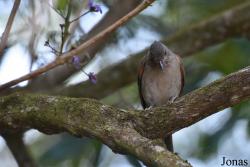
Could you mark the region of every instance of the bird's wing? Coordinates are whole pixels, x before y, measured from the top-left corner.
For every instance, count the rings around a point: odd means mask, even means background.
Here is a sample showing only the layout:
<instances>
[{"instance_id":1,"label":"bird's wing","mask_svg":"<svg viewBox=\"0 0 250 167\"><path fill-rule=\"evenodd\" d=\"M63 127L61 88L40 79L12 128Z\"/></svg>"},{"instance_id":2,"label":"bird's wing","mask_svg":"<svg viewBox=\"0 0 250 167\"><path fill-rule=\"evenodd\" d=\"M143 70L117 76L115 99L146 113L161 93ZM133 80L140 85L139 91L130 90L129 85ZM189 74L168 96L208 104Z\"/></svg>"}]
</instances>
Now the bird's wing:
<instances>
[{"instance_id":1,"label":"bird's wing","mask_svg":"<svg viewBox=\"0 0 250 167\"><path fill-rule=\"evenodd\" d=\"M141 102L142 106L144 109L147 108L147 105L143 97L142 90L142 79L144 71L145 65L145 59L144 57L140 63L138 70L138 80L137 84L138 82L139 95Z\"/></svg>"},{"instance_id":2,"label":"bird's wing","mask_svg":"<svg viewBox=\"0 0 250 167\"><path fill-rule=\"evenodd\" d=\"M184 66L180 57L177 55L178 60L180 65L181 79L181 88L179 96L180 96L180 95L182 92L184 87L185 79L185 73Z\"/></svg>"}]
</instances>

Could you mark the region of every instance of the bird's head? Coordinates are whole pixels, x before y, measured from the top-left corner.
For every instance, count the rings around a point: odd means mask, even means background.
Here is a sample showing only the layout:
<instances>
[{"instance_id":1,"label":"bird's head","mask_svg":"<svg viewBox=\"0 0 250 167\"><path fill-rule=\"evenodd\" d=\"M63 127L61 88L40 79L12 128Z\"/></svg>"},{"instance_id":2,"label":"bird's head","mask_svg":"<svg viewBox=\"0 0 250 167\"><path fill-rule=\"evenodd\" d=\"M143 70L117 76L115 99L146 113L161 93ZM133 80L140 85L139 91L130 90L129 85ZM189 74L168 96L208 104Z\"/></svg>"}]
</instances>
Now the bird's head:
<instances>
[{"instance_id":1,"label":"bird's head","mask_svg":"<svg viewBox=\"0 0 250 167\"><path fill-rule=\"evenodd\" d=\"M158 41L156 41L150 46L149 53L149 60L153 65L157 65L158 66L162 69L164 69L165 64L168 60L170 55L171 55L171 52L165 45Z\"/></svg>"}]
</instances>

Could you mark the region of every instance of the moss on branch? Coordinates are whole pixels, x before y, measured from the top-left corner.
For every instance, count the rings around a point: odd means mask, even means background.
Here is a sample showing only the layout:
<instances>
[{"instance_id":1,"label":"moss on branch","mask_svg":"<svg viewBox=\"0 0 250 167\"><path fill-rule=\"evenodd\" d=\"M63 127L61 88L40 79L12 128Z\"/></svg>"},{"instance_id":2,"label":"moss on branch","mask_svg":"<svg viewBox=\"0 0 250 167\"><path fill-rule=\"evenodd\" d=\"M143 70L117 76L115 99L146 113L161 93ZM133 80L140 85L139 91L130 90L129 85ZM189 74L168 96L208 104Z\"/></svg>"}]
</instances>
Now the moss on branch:
<instances>
[{"instance_id":1,"label":"moss on branch","mask_svg":"<svg viewBox=\"0 0 250 167\"><path fill-rule=\"evenodd\" d=\"M67 132L78 137L85 136L96 138L100 140L116 152L132 154L149 166L155 165L158 166L164 166L164 163L170 163L166 159L174 159L172 166L178 166L173 164L182 160L171 154L160 145L153 143L153 139L161 138L168 133L172 133L180 129L188 126L218 111L239 103L250 98L250 66L216 81L205 87L194 91L176 100L174 103L144 111L130 110L123 110L103 104L96 100L84 98L74 98L54 96L27 94L14 94L0 98L0 133L9 132L29 129L34 128L48 134ZM183 166L189 165L183 161ZM157 163L155 157L159 160Z\"/></svg>"}]
</instances>

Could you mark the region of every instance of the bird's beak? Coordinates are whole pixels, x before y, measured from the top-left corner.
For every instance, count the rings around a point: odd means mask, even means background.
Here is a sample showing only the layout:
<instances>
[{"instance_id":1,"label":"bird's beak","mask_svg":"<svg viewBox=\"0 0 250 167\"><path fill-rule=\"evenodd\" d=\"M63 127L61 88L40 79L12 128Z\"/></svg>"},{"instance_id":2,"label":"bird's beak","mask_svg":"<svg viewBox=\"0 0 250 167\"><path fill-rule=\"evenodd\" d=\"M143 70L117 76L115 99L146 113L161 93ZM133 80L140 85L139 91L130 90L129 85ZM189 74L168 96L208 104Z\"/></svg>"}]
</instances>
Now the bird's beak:
<instances>
[{"instance_id":1,"label":"bird's beak","mask_svg":"<svg viewBox=\"0 0 250 167\"><path fill-rule=\"evenodd\" d=\"M160 60L159 63L162 70L164 69L164 64L162 60Z\"/></svg>"}]
</instances>

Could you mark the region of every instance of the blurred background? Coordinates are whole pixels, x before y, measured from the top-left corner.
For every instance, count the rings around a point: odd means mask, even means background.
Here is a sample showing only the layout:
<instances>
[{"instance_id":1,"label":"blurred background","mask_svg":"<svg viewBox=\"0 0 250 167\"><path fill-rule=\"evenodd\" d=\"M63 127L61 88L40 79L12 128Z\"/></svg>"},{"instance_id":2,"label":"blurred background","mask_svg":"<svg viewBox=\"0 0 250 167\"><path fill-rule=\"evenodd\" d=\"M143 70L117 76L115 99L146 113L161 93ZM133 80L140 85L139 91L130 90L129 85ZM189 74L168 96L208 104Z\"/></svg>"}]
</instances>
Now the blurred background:
<instances>
[{"instance_id":1,"label":"blurred background","mask_svg":"<svg viewBox=\"0 0 250 167\"><path fill-rule=\"evenodd\" d=\"M249 0L157 0L153 5L134 18L114 33L101 41L88 48L80 57L88 57L88 60L82 59L84 71L97 73L97 84L91 84L87 77L69 64L58 68L28 82L21 83L16 87L8 90L6 94L17 91L21 91L78 97L87 97L99 99L104 103L127 109L132 108L141 109L138 95L135 70L140 57L137 53L141 53L155 40L167 41L169 37L211 18L218 16L226 10L232 10L237 6L250 2ZM50 48L43 45L48 39L54 48L59 48L61 33L60 25L65 22L58 13L65 15L68 2L67 0L40 0L34 1L22 0L12 27L6 48L0 58L0 84L7 82L51 62L55 57ZM226 109L174 134L174 144L175 150L182 158L187 160L195 167L211 167L220 166L224 156L230 159L247 159L250 163L250 142L249 138L250 132L250 102L246 101L232 108ZM106 146L95 140L87 138L76 138L67 134L45 135L35 130L31 130L25 133L24 140L36 162L41 166L84 167L142 167L142 163L131 156L115 154ZM250 65L250 43L247 38L234 36L233 38L228 38L219 43L215 43L184 58L186 73L186 82L184 94L203 86L223 76ZM99 32L138 5L141 0L129 0L125 1L113 0L93 1L101 6L102 12L93 12L82 17L70 25L70 35L62 50L66 51ZM10 167L16 167L17 165L5 143L4 139L0 137L0 158L1 166ZM0 0L0 34L4 31L14 0ZM73 0L71 18L75 18L88 10L88 2L84 0ZM188 43L187 46L192 47L193 44Z\"/></svg>"}]
</instances>

